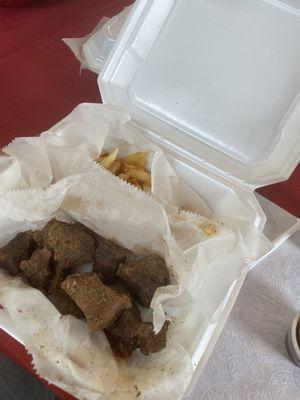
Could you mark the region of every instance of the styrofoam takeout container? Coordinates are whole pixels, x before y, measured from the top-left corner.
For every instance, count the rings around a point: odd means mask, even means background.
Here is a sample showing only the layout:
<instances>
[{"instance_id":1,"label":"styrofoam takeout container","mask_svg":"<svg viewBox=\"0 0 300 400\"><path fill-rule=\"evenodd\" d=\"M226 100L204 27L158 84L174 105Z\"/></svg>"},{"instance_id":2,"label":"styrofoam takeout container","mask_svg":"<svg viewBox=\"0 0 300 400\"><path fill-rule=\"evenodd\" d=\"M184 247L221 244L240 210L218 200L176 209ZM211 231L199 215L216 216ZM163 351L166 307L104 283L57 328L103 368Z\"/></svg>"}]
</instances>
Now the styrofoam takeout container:
<instances>
[{"instance_id":1,"label":"styrofoam takeout container","mask_svg":"<svg viewBox=\"0 0 300 400\"><path fill-rule=\"evenodd\" d=\"M213 209L221 207L224 197L233 203L237 197L248 206L253 223L278 245L297 229L297 219L279 208L269 214L269 202L254 193L256 188L287 179L299 162L300 146L300 80L298 72L300 64L300 46L297 40L300 30L300 6L296 1L256 0L252 2L212 1L138 1L111 19L83 45L83 52L89 68L100 73L98 81L103 102L117 104L129 112L133 119L132 127L147 135L165 150L178 173L195 189L205 186L208 190L202 196Z\"/></svg>"},{"instance_id":2,"label":"styrofoam takeout container","mask_svg":"<svg viewBox=\"0 0 300 400\"><path fill-rule=\"evenodd\" d=\"M198 191L213 211L217 213L226 205L233 214L237 204L242 204L248 213L248 220L273 241L275 246L295 231L299 226L297 219L276 207L276 214L270 212L269 202L261 198L257 199L254 192L257 187L287 179L300 160L300 5L297 1L261 0L242 1L220 0L137 0L134 6L109 21L85 43L83 50L91 68L96 71L102 68L98 81L103 102L120 106L132 116L131 127L142 135L146 135L163 149L177 172L194 190ZM236 282L226 300L221 319L212 326L201 342L201 354L194 354L197 363L189 391L197 380L215 344L233 306L245 278L244 272ZM271 228L275 220L276 230ZM62 125L62 120L53 130Z\"/></svg>"},{"instance_id":3,"label":"styrofoam takeout container","mask_svg":"<svg viewBox=\"0 0 300 400\"><path fill-rule=\"evenodd\" d=\"M293 0L258 0L234 2L230 0L137 0L134 5L109 21L84 44L83 51L90 68L100 72L98 82L103 102L117 105L128 111L132 118L132 128L145 135L162 147L179 175L196 190L202 188L201 195L213 210L220 210L226 200L234 210L236 202L242 202L249 211L249 220L272 240L275 248L299 227L299 220L277 207L271 214L268 200L254 196L256 188L287 179L300 161L300 4ZM224 325L244 280L245 276L241 276L227 300L221 320L207 333L205 350L199 359L189 391L197 380Z\"/></svg>"}]
</instances>

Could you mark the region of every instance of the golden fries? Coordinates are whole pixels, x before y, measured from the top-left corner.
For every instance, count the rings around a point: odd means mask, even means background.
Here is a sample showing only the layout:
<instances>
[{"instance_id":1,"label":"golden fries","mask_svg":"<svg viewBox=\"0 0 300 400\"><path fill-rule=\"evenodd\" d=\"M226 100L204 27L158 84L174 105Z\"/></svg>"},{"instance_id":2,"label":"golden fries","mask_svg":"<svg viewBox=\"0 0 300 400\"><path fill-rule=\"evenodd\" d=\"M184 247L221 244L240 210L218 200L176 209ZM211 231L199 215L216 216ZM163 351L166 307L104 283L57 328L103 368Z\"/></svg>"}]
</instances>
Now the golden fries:
<instances>
[{"instance_id":1,"label":"golden fries","mask_svg":"<svg viewBox=\"0 0 300 400\"><path fill-rule=\"evenodd\" d=\"M117 175L120 171L122 166L122 162L119 160L115 160L108 169L109 169L112 174Z\"/></svg>"},{"instance_id":2,"label":"golden fries","mask_svg":"<svg viewBox=\"0 0 300 400\"><path fill-rule=\"evenodd\" d=\"M206 236L212 236L216 234L217 233L217 229L215 225L211 224L199 224L198 226Z\"/></svg>"},{"instance_id":3,"label":"golden fries","mask_svg":"<svg viewBox=\"0 0 300 400\"><path fill-rule=\"evenodd\" d=\"M151 174L146 168L148 153L143 151L134 153L120 158L118 158L119 148L116 148L112 153L102 153L96 160L96 162L124 181L143 191L151 193L152 186L152 179ZM195 226L202 231L204 235L210 237L217 234L217 226L209 222L201 224L195 222ZM174 218L179 221L185 221L185 217L179 213Z\"/></svg>"},{"instance_id":4,"label":"golden fries","mask_svg":"<svg viewBox=\"0 0 300 400\"><path fill-rule=\"evenodd\" d=\"M134 178L130 178L129 180L129 184L130 183L134 186L142 190L143 189L138 180Z\"/></svg>"},{"instance_id":5,"label":"golden fries","mask_svg":"<svg viewBox=\"0 0 300 400\"><path fill-rule=\"evenodd\" d=\"M95 161L103 167L107 169L113 174L117 176L121 179L125 181L142 190L149 192L151 191L151 172L146 171L145 167L147 162L148 152L138 152L125 156L121 158L118 158L119 149L117 147L114 151L109 154L103 152Z\"/></svg>"},{"instance_id":6,"label":"golden fries","mask_svg":"<svg viewBox=\"0 0 300 400\"><path fill-rule=\"evenodd\" d=\"M138 152L130 155L126 156L122 158L122 163L123 161L124 165L128 165L144 168L147 160L148 153L146 152Z\"/></svg>"},{"instance_id":7,"label":"golden fries","mask_svg":"<svg viewBox=\"0 0 300 400\"><path fill-rule=\"evenodd\" d=\"M109 169L116 159L118 155L119 151L119 148L116 148L113 152L108 155L103 157L103 156L100 155L100 156L96 161L103 167L107 169Z\"/></svg>"},{"instance_id":8,"label":"golden fries","mask_svg":"<svg viewBox=\"0 0 300 400\"><path fill-rule=\"evenodd\" d=\"M124 168L124 172L131 178L136 179L141 182L144 183L151 183L151 177L150 173L146 172L142 170L131 168Z\"/></svg>"},{"instance_id":9,"label":"golden fries","mask_svg":"<svg viewBox=\"0 0 300 400\"><path fill-rule=\"evenodd\" d=\"M118 175L119 178L125 181L129 181L129 179L130 179L128 175L126 174L125 174L122 173Z\"/></svg>"},{"instance_id":10,"label":"golden fries","mask_svg":"<svg viewBox=\"0 0 300 400\"><path fill-rule=\"evenodd\" d=\"M142 187L144 191L149 192L151 192L151 182L150 184L146 183L144 183Z\"/></svg>"}]
</instances>

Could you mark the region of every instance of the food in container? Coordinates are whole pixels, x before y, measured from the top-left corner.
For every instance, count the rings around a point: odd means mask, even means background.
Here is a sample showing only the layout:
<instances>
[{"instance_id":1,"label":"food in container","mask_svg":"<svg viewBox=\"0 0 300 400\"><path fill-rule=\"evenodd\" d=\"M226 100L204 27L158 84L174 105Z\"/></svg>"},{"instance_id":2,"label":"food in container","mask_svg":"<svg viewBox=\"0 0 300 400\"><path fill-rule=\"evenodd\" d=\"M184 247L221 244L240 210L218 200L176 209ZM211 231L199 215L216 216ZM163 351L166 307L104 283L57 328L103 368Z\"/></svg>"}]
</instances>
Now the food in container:
<instances>
[{"instance_id":1,"label":"food in container","mask_svg":"<svg viewBox=\"0 0 300 400\"><path fill-rule=\"evenodd\" d=\"M2 175L4 191L0 198L2 224L8 228L0 239L3 246L18 233L43 227L54 216L66 222L77 221L107 240L113 241L141 257L155 254L165 260L170 274L170 285L157 288L151 303L151 313L142 313L142 319L153 324L154 334L162 334L167 328L166 347L158 353L145 356L141 352L149 353L149 344L142 347L140 329L129 330L122 341L118 332L125 332L122 320L109 331L90 334L84 321L69 317L62 317L38 290L25 288L19 280L1 274L1 289L0 300L7 329L21 340L34 356L35 368L49 380L80 398L154 398L179 399L195 383L219 335L250 266L273 246L262 233L266 219L254 195L254 188L288 177L299 159L299 113L298 100L299 80L294 68L298 63L297 55L288 40L297 38L299 13L294 7L258 0L240 5L193 2L166 2L141 0L136 2L116 43L106 36L108 25L92 37L84 50L95 50L97 44L94 39L102 39L99 54L114 46L100 75L99 82L104 106L82 105L53 129L39 138L19 139L4 150L10 159L4 163L15 174L7 182ZM148 192L114 176L94 161L100 156L115 154L119 159L140 151L149 153L146 169L151 175L151 187ZM123 318L140 324L138 313L130 308L123 311ZM109 347L117 341L114 351L132 356L119 363ZM246 27L249 19L256 22L258 36ZM286 25L285 35L278 33L277 17ZM276 86L264 77L276 70ZM266 25L272 31L262 43L261 36ZM112 172L117 174L120 166L116 163ZM23 298L21 314L16 308ZM33 323L28 326L24 323L29 317ZM255 48L256 56L247 51ZM140 350L133 351L139 341ZM195 33L200 40L193 40Z\"/></svg>"},{"instance_id":2,"label":"food in container","mask_svg":"<svg viewBox=\"0 0 300 400\"><path fill-rule=\"evenodd\" d=\"M219 322L229 294L244 279L248 267L244 256L255 258L271 245L250 222L243 225L239 220L218 219L196 192L180 179L159 147L135 133L129 127L127 114L108 106L84 104L75 109L65 121L52 131L46 132L39 137L17 139L4 149L9 160L15 159L19 167L14 169L13 186L0 195L1 211L0 223L7 224L0 238L1 248L6 249L19 232L29 236L34 245L20 263L22 273L30 283L42 291L30 287L21 280L0 272L1 291L0 300L9 321L9 331L22 332L18 338L34 356L35 367L49 380L80 398L102 392L113 398L117 386L119 395L133 398L137 394L153 396L158 391L161 395L168 386L169 397L176 398L182 395L201 356L201 339L205 331ZM113 174L104 166L95 161L104 151L109 157L118 147L118 160L136 159L136 154L144 153L143 169L151 176L151 192L143 190ZM107 303L94 303L95 292L102 292L108 294ZM35 163L29 162L30 154L35 154ZM235 211L243 212L242 203ZM7 179L5 173L0 179ZM69 364L73 372L69 374Z\"/></svg>"}]
</instances>

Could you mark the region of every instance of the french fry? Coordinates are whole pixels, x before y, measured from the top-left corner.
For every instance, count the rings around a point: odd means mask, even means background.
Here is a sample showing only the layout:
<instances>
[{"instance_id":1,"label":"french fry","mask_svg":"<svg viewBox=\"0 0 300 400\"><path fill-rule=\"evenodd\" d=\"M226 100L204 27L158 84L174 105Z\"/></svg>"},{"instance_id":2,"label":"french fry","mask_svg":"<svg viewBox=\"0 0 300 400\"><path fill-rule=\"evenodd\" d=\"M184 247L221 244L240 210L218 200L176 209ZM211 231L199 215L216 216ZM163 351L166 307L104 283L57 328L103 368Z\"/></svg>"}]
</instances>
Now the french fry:
<instances>
[{"instance_id":1,"label":"french fry","mask_svg":"<svg viewBox=\"0 0 300 400\"><path fill-rule=\"evenodd\" d=\"M216 234L217 233L217 229L215 225L211 224L199 224L198 226L206 236L212 236Z\"/></svg>"},{"instance_id":2,"label":"french fry","mask_svg":"<svg viewBox=\"0 0 300 400\"><path fill-rule=\"evenodd\" d=\"M107 156L107 154L101 154L96 160L96 162L100 164Z\"/></svg>"},{"instance_id":3,"label":"french fry","mask_svg":"<svg viewBox=\"0 0 300 400\"><path fill-rule=\"evenodd\" d=\"M116 159L118 155L119 151L119 148L116 148L115 150L100 161L99 164L103 167L107 169L109 169Z\"/></svg>"},{"instance_id":4,"label":"french fry","mask_svg":"<svg viewBox=\"0 0 300 400\"><path fill-rule=\"evenodd\" d=\"M143 168L134 166L133 165L125 164L124 163L123 161L120 169L120 173L125 173L126 175L127 171L135 169L134 170L146 171Z\"/></svg>"},{"instance_id":5,"label":"french fry","mask_svg":"<svg viewBox=\"0 0 300 400\"><path fill-rule=\"evenodd\" d=\"M148 154L148 152L137 152L132 154L131 154L122 158L122 161L124 165L131 165L137 167L144 168L147 160Z\"/></svg>"},{"instance_id":6,"label":"french fry","mask_svg":"<svg viewBox=\"0 0 300 400\"><path fill-rule=\"evenodd\" d=\"M145 171L138 169L128 168L124 168L124 172L131 178L135 178L136 179L142 183L147 183L151 184L151 174Z\"/></svg>"},{"instance_id":7,"label":"french fry","mask_svg":"<svg viewBox=\"0 0 300 400\"><path fill-rule=\"evenodd\" d=\"M142 187L145 192L151 192L151 184L148 183L144 183Z\"/></svg>"},{"instance_id":8,"label":"french fry","mask_svg":"<svg viewBox=\"0 0 300 400\"><path fill-rule=\"evenodd\" d=\"M142 187L137 179L133 178L131 178L129 179L129 183L130 183L134 186L142 190Z\"/></svg>"},{"instance_id":9,"label":"french fry","mask_svg":"<svg viewBox=\"0 0 300 400\"><path fill-rule=\"evenodd\" d=\"M108 168L111 173L115 175L119 175L117 174L119 173L122 166L122 162L119 160L115 160L109 168Z\"/></svg>"},{"instance_id":10,"label":"french fry","mask_svg":"<svg viewBox=\"0 0 300 400\"><path fill-rule=\"evenodd\" d=\"M149 192L151 191L151 174L145 170L146 161L147 163L148 152L137 152L126 156L122 158L118 158L119 148L117 148L109 154L104 151L96 160L101 166L109 170L113 174L117 176L121 179L128 182L142 190Z\"/></svg>"},{"instance_id":11,"label":"french fry","mask_svg":"<svg viewBox=\"0 0 300 400\"><path fill-rule=\"evenodd\" d=\"M122 173L118 175L119 178L125 181L128 181L130 179L128 175L123 173Z\"/></svg>"},{"instance_id":12,"label":"french fry","mask_svg":"<svg viewBox=\"0 0 300 400\"><path fill-rule=\"evenodd\" d=\"M126 164L122 163L122 169L125 170L134 170L145 171L145 169L141 167L133 165Z\"/></svg>"}]
</instances>

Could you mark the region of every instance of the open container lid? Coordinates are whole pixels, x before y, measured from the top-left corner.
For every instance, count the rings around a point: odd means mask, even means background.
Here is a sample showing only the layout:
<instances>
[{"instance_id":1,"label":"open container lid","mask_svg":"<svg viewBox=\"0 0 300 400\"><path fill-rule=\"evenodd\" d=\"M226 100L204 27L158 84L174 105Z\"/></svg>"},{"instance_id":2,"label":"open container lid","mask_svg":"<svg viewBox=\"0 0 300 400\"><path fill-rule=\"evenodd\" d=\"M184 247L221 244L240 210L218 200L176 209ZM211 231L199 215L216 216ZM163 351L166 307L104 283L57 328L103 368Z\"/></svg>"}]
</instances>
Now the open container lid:
<instances>
[{"instance_id":1,"label":"open container lid","mask_svg":"<svg viewBox=\"0 0 300 400\"><path fill-rule=\"evenodd\" d=\"M137 0L129 15L98 80L103 102L119 105L131 115L133 123L171 147L245 184L256 187L287 179L300 160L300 2L293 0L145 0Z\"/></svg>"}]
</instances>

